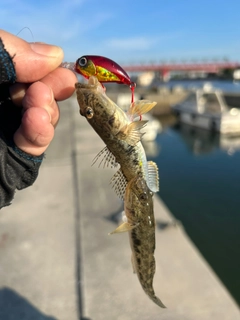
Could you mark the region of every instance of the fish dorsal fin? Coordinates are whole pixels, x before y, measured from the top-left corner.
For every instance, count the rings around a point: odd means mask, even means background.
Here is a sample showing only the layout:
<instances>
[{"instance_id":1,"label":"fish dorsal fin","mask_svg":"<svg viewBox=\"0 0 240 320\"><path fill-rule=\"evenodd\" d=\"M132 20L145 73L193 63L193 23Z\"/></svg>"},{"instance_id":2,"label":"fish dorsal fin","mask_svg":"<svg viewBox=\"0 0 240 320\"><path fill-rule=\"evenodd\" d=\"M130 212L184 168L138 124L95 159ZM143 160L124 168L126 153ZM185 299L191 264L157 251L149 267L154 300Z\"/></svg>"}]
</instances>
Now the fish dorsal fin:
<instances>
[{"instance_id":1,"label":"fish dorsal fin","mask_svg":"<svg viewBox=\"0 0 240 320\"><path fill-rule=\"evenodd\" d=\"M141 129L144 128L144 127L148 121L144 120L145 121L134 121L129 124L125 125L117 135L117 137L121 140L122 140L126 141L129 145L134 146L139 142L144 134L144 133L141 132Z\"/></svg>"},{"instance_id":2,"label":"fish dorsal fin","mask_svg":"<svg viewBox=\"0 0 240 320\"><path fill-rule=\"evenodd\" d=\"M147 100L140 100L133 102L130 107L128 111L127 110L127 114L130 120L132 120L137 117L150 111L157 103L158 102L154 102Z\"/></svg>"},{"instance_id":3,"label":"fish dorsal fin","mask_svg":"<svg viewBox=\"0 0 240 320\"><path fill-rule=\"evenodd\" d=\"M118 164L115 157L107 147L105 147L96 155L92 162L92 166L93 165L100 159L101 159L98 166L99 167L103 166L103 168L108 167L114 168L118 166Z\"/></svg>"},{"instance_id":4,"label":"fish dorsal fin","mask_svg":"<svg viewBox=\"0 0 240 320\"><path fill-rule=\"evenodd\" d=\"M147 183L150 190L155 193L159 191L159 179L158 168L156 163L152 161L148 161L148 183Z\"/></svg>"},{"instance_id":5,"label":"fish dorsal fin","mask_svg":"<svg viewBox=\"0 0 240 320\"><path fill-rule=\"evenodd\" d=\"M120 199L124 201L125 192L127 184L127 181L121 169L119 169L113 176L110 181L110 183L112 186L112 187Z\"/></svg>"}]
</instances>

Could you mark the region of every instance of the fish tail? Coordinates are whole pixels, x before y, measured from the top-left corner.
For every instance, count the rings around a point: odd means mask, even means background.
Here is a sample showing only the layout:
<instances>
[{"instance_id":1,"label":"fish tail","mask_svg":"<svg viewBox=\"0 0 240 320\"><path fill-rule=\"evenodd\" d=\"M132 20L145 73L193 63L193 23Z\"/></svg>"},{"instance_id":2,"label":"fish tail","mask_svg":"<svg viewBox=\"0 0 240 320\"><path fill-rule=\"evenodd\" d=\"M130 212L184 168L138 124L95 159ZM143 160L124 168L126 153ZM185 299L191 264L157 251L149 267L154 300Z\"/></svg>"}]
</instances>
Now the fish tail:
<instances>
[{"instance_id":1,"label":"fish tail","mask_svg":"<svg viewBox=\"0 0 240 320\"><path fill-rule=\"evenodd\" d=\"M166 308L166 307L158 297L154 295L155 296L151 296L150 299L156 304L160 307L162 308Z\"/></svg>"},{"instance_id":2,"label":"fish tail","mask_svg":"<svg viewBox=\"0 0 240 320\"><path fill-rule=\"evenodd\" d=\"M145 292L152 301L160 307L162 308L166 308L166 307L158 297L156 296L153 288L144 288L143 286L143 288Z\"/></svg>"}]
</instances>

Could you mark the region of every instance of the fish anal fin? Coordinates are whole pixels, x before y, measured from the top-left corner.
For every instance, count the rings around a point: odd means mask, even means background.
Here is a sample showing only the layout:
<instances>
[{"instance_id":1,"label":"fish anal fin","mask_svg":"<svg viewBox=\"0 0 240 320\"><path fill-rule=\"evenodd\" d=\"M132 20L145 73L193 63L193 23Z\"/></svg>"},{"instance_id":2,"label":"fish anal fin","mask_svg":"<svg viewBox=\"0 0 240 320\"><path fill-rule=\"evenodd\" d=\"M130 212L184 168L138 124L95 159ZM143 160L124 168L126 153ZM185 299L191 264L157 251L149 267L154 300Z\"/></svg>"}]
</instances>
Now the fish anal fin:
<instances>
[{"instance_id":1,"label":"fish anal fin","mask_svg":"<svg viewBox=\"0 0 240 320\"><path fill-rule=\"evenodd\" d=\"M154 193L159 191L159 178L158 167L156 163L152 161L148 161L148 186L151 191L154 192Z\"/></svg>"},{"instance_id":2,"label":"fish anal fin","mask_svg":"<svg viewBox=\"0 0 240 320\"><path fill-rule=\"evenodd\" d=\"M124 200L125 191L126 189L127 181L121 169L119 169L113 176L110 181L110 183L112 186L112 187L118 196L121 200Z\"/></svg>"},{"instance_id":3,"label":"fish anal fin","mask_svg":"<svg viewBox=\"0 0 240 320\"><path fill-rule=\"evenodd\" d=\"M134 102L133 102L130 107L128 111L127 112L128 117L129 115L129 119L133 120L134 118L139 117L139 116L148 112L157 104L157 102L153 102L148 100L139 100Z\"/></svg>"},{"instance_id":4,"label":"fish anal fin","mask_svg":"<svg viewBox=\"0 0 240 320\"><path fill-rule=\"evenodd\" d=\"M118 226L115 230L108 234L111 235L117 233L121 233L130 231L136 227L138 225L133 225L127 222L123 222L120 226Z\"/></svg>"},{"instance_id":5,"label":"fish anal fin","mask_svg":"<svg viewBox=\"0 0 240 320\"><path fill-rule=\"evenodd\" d=\"M127 142L129 145L134 146L139 142L144 134L144 133L141 132L141 129L144 128L144 127L148 121L144 120L145 121L134 121L127 125L125 125L117 135L118 138Z\"/></svg>"}]
</instances>

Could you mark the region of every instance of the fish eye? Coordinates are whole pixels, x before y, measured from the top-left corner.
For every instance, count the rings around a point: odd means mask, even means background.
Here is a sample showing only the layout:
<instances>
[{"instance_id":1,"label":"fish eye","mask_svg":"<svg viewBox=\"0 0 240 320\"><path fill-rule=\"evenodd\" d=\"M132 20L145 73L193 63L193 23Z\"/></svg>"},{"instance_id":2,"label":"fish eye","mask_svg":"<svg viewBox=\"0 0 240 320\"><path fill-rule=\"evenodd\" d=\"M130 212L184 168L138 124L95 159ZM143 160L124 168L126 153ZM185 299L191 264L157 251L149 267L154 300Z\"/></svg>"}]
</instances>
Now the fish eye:
<instances>
[{"instance_id":1,"label":"fish eye","mask_svg":"<svg viewBox=\"0 0 240 320\"><path fill-rule=\"evenodd\" d=\"M81 57L78 62L78 64L82 67L86 66L87 62L87 58L85 57Z\"/></svg>"},{"instance_id":2,"label":"fish eye","mask_svg":"<svg viewBox=\"0 0 240 320\"><path fill-rule=\"evenodd\" d=\"M144 193L140 194L139 198L141 199L139 200L147 200L147 195L145 191Z\"/></svg>"},{"instance_id":3,"label":"fish eye","mask_svg":"<svg viewBox=\"0 0 240 320\"><path fill-rule=\"evenodd\" d=\"M93 118L94 114L93 109L91 107L87 107L85 111L86 118L90 119Z\"/></svg>"}]
</instances>

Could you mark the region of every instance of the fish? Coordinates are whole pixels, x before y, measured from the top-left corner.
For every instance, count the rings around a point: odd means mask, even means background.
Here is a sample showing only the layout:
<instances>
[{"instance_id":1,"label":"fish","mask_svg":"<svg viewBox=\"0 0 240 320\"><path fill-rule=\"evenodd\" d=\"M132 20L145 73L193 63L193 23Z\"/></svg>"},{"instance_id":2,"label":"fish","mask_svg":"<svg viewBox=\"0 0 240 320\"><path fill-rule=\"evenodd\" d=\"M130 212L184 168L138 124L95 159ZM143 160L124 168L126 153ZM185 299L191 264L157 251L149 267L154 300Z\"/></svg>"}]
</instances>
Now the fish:
<instances>
[{"instance_id":1,"label":"fish","mask_svg":"<svg viewBox=\"0 0 240 320\"><path fill-rule=\"evenodd\" d=\"M125 191L127 183L135 177L140 171L143 175L151 192L157 192L159 189L159 178L157 165L152 161L147 161L145 151L141 142L143 134L141 129L145 127L147 121L142 120L134 121L136 117L149 111L157 104L147 100L140 100L131 104L127 113L118 106L107 96L105 91L96 77L92 76L88 79L88 84L76 83L75 85L78 103L80 107L80 114L86 118L89 123L106 145L104 149L100 151L93 161L93 163L97 162L99 158L102 158L99 167L103 162L103 167L110 166L114 168L119 165L120 167L113 176L111 180L112 187L120 198L124 200Z\"/></svg>"},{"instance_id":2,"label":"fish","mask_svg":"<svg viewBox=\"0 0 240 320\"><path fill-rule=\"evenodd\" d=\"M112 232L110 234L125 232L129 232L129 237L132 254L132 260L133 270L137 275L140 283L144 291L154 303L163 308L166 308L162 302L155 294L153 287L153 280L155 272L155 259L154 255L155 247L155 223L153 203L153 194L149 189L141 173L140 173L128 182L125 193L124 212L124 222Z\"/></svg>"}]
</instances>

